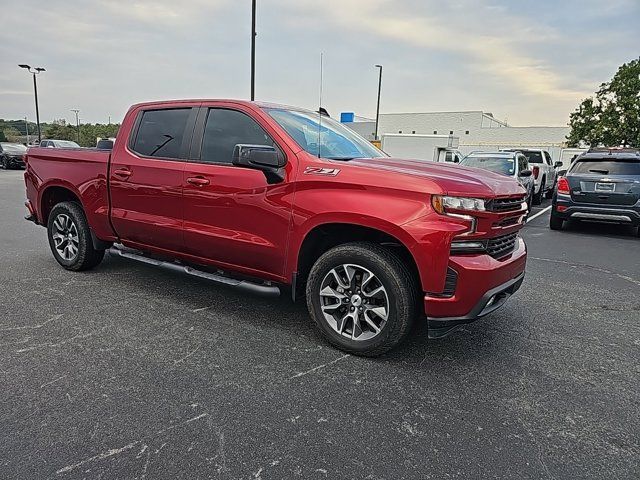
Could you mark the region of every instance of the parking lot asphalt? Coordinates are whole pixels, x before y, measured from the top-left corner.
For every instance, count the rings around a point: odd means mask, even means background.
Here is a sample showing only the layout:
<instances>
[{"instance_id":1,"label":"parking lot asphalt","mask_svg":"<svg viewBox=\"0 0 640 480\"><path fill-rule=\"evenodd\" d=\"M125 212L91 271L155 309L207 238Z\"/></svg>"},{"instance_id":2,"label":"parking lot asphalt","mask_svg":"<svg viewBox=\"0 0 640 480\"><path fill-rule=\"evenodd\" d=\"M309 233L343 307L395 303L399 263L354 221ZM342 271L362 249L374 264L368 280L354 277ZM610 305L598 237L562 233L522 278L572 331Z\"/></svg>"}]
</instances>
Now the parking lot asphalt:
<instances>
[{"instance_id":1,"label":"parking lot asphalt","mask_svg":"<svg viewBox=\"0 0 640 480\"><path fill-rule=\"evenodd\" d=\"M522 230L529 249L527 277L520 291L499 311L442 340L428 340L424 323L420 321L406 344L378 360L349 356L327 345L315 332L302 302L293 304L286 298L268 300L109 255L96 270L75 274L58 267L49 250L44 229L24 221L24 188L21 171L0 171L0 478L217 478L238 479L319 478L395 479L432 478L640 478L640 241L631 230L613 226L576 226L561 232L548 230L548 211L532 221Z\"/></svg>"}]
</instances>

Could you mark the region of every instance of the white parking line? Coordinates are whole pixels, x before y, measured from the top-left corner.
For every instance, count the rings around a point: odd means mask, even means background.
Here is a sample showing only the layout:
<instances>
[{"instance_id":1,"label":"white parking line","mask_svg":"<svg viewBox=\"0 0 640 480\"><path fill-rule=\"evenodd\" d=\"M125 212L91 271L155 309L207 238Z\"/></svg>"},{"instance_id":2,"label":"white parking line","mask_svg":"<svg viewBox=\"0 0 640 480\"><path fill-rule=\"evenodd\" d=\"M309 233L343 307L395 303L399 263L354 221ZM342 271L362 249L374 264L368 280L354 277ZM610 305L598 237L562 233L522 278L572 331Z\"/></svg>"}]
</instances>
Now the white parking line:
<instances>
[{"instance_id":1,"label":"white parking line","mask_svg":"<svg viewBox=\"0 0 640 480\"><path fill-rule=\"evenodd\" d=\"M527 223L531 222L531 221L550 210L553 207L550 205L539 212L532 216L527 219Z\"/></svg>"}]
</instances>

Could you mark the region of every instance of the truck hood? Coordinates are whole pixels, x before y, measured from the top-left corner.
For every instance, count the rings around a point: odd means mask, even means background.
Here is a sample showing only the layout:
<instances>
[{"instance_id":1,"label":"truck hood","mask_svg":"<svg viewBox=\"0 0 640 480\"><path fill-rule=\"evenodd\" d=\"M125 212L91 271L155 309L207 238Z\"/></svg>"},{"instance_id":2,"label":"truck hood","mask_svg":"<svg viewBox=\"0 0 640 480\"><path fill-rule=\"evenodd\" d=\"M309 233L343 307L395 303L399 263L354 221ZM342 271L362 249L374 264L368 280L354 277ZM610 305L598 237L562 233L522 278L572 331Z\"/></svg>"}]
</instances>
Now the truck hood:
<instances>
[{"instance_id":1,"label":"truck hood","mask_svg":"<svg viewBox=\"0 0 640 480\"><path fill-rule=\"evenodd\" d=\"M378 171L382 170L427 179L441 188L443 193L452 195L487 197L521 195L527 193L515 179L484 170L471 167L465 167L454 164L439 163L427 161L394 158L390 157L381 157L379 158L357 159L349 161L349 165L372 168Z\"/></svg>"}]
</instances>

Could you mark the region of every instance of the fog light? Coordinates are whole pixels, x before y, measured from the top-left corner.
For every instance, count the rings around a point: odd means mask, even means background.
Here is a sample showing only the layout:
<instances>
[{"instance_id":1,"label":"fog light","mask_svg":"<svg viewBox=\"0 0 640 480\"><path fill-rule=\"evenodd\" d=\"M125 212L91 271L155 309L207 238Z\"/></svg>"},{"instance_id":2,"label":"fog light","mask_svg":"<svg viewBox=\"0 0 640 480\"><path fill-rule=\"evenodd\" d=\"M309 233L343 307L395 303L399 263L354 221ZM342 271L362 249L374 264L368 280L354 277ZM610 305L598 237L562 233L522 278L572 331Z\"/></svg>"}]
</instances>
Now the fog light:
<instances>
[{"instance_id":1,"label":"fog light","mask_svg":"<svg viewBox=\"0 0 640 480\"><path fill-rule=\"evenodd\" d=\"M484 242L480 241L454 241L451 245L451 252L468 252L483 251L485 250L485 246Z\"/></svg>"}]
</instances>

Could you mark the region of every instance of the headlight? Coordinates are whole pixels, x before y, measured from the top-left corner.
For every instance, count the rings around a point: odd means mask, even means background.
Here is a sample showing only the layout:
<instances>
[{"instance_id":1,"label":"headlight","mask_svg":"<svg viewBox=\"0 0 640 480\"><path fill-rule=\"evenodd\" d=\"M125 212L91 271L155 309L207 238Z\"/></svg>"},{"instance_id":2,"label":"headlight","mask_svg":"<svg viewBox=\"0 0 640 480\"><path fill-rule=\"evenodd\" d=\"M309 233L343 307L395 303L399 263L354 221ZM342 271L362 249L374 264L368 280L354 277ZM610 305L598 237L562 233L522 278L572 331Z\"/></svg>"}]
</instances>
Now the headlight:
<instances>
[{"instance_id":1,"label":"headlight","mask_svg":"<svg viewBox=\"0 0 640 480\"><path fill-rule=\"evenodd\" d=\"M450 210L474 212L475 211L485 211L485 202L483 199L463 197L444 196L438 195L432 195L432 206L439 214L445 214Z\"/></svg>"}]
</instances>

